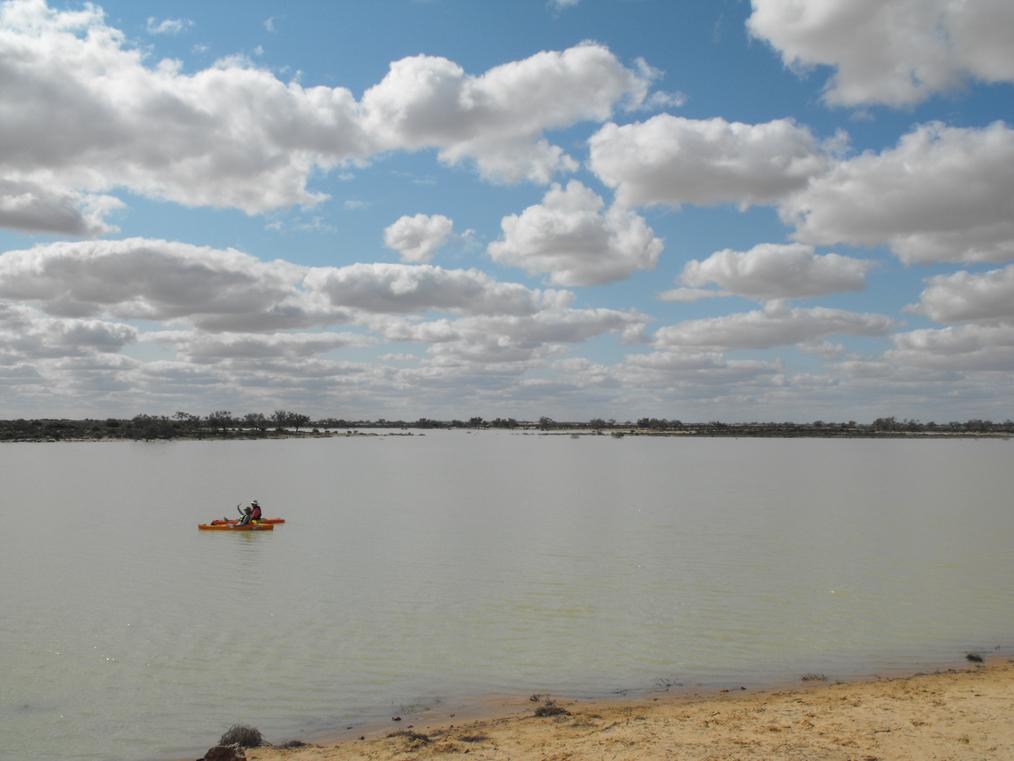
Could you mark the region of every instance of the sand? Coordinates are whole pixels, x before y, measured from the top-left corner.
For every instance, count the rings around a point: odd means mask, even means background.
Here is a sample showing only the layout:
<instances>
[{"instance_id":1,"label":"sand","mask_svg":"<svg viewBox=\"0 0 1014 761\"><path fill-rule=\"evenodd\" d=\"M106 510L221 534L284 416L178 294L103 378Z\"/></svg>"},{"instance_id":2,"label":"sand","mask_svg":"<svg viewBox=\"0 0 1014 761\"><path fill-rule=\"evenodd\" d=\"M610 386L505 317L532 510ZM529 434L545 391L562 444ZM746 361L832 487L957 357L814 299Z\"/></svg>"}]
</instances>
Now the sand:
<instances>
[{"instance_id":1,"label":"sand","mask_svg":"<svg viewBox=\"0 0 1014 761\"><path fill-rule=\"evenodd\" d=\"M931 674L833 684L809 681L785 690L734 691L702 696L661 695L603 701L555 700L568 714L538 718L533 712L543 702L518 701L509 714L465 721L448 716L444 722L408 728L406 720L362 739L352 738L333 744L292 749L264 748L247 750L250 761L306 761L458 758L467 754L469 759L659 759L729 761L744 759L797 759L801 761L893 761L933 759L955 761L1014 758L1014 659L1002 658L977 666Z\"/></svg>"}]
</instances>

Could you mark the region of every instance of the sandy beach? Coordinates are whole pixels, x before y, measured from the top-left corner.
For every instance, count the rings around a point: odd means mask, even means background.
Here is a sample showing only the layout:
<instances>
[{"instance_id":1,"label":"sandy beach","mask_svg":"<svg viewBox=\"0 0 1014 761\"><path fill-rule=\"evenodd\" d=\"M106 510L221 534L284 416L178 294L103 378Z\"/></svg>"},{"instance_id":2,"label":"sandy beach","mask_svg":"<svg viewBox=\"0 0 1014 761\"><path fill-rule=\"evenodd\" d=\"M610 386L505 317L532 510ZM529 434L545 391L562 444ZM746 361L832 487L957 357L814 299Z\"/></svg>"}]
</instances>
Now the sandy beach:
<instances>
[{"instance_id":1,"label":"sandy beach","mask_svg":"<svg viewBox=\"0 0 1014 761\"><path fill-rule=\"evenodd\" d=\"M842 683L809 680L791 688L760 691L732 691L706 695L666 695L603 701L555 700L566 713L536 717L535 710L546 705L546 699L520 701L499 715L469 720L449 716L441 723L392 722L390 729L332 744L289 749L261 748L247 751L250 761L299 761L424 759L463 756L479 759L666 759L724 761L739 759L785 759L842 761L951 760L1014 759L1014 659L999 658L980 665L934 673Z\"/></svg>"}]
</instances>

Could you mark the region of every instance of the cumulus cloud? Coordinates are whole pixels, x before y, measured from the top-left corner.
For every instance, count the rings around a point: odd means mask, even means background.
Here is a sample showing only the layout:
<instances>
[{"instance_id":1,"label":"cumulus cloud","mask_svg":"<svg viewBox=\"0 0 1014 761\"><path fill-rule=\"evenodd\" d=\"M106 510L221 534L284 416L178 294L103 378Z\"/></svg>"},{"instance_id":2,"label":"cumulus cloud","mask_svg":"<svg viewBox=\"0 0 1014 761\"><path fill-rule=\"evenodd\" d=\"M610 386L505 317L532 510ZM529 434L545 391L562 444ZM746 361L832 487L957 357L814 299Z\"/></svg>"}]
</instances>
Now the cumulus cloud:
<instances>
[{"instance_id":1,"label":"cumulus cloud","mask_svg":"<svg viewBox=\"0 0 1014 761\"><path fill-rule=\"evenodd\" d=\"M106 215L123 207L123 203L114 197L106 195L76 193L46 188L31 182L6 180L0 177L0 227L6 227L32 232L45 232L84 236L90 236L117 231L116 227L105 222Z\"/></svg>"},{"instance_id":2,"label":"cumulus cloud","mask_svg":"<svg viewBox=\"0 0 1014 761\"><path fill-rule=\"evenodd\" d=\"M618 106L639 106L651 86L641 73L622 64L605 46L588 43L562 51L546 51L472 76L451 60L430 56L416 56L393 62L387 75L358 101L347 88L288 84L244 58L233 56L189 75L177 60L150 62L91 4L78 11L55 11L40 0L16 0L0 5L0 129L0 180L48 188L53 194L100 193L117 188L193 206L235 207L252 214L297 204L312 205L327 197L306 187L311 173L363 161L385 151L435 149L446 163L474 162L484 176L508 182L527 178L545 183L557 171L574 169L577 163L544 137L543 132L583 121L607 119Z\"/></svg>"},{"instance_id":3,"label":"cumulus cloud","mask_svg":"<svg viewBox=\"0 0 1014 761\"><path fill-rule=\"evenodd\" d=\"M713 387L717 385L730 385L746 383L771 376L782 371L778 363L755 360L730 360L722 352L709 352L665 349L648 353L629 355L617 369L617 375L627 385L672 385Z\"/></svg>"},{"instance_id":4,"label":"cumulus cloud","mask_svg":"<svg viewBox=\"0 0 1014 761\"><path fill-rule=\"evenodd\" d=\"M653 269L664 246L642 217L618 205L603 211L604 202L598 195L578 181L572 179L564 189L555 183L547 193L541 204L530 206L519 215L508 215L501 220L503 238L490 244L487 251L495 261L521 267L530 273L546 273L554 284L569 286L601 284L628 277L635 269Z\"/></svg>"},{"instance_id":5,"label":"cumulus cloud","mask_svg":"<svg viewBox=\"0 0 1014 761\"><path fill-rule=\"evenodd\" d=\"M502 283L476 269L454 270L428 265L414 265L379 263L359 263L340 268L315 268L309 271L304 280L306 287L326 297L335 307L356 309L372 313L399 314L434 310L453 311L465 314L516 315L532 314L545 308L568 305L572 298L568 292L531 290L517 283Z\"/></svg>"},{"instance_id":6,"label":"cumulus cloud","mask_svg":"<svg viewBox=\"0 0 1014 761\"><path fill-rule=\"evenodd\" d=\"M342 320L342 315L320 301L316 302L297 288L304 269L284 262L266 263L234 249L221 250L167 241L132 238L116 241L59 242L0 254L0 297L35 303L51 314L86 318L106 314L123 319L169 320L184 318L206 330L276 330Z\"/></svg>"},{"instance_id":7,"label":"cumulus cloud","mask_svg":"<svg viewBox=\"0 0 1014 761\"><path fill-rule=\"evenodd\" d=\"M138 340L138 331L130 325L100 320L86 319L54 318L24 306L14 306L0 303L0 354L8 354L23 359L54 358L77 356L91 352L112 353L118 352L127 344Z\"/></svg>"},{"instance_id":8,"label":"cumulus cloud","mask_svg":"<svg viewBox=\"0 0 1014 761\"><path fill-rule=\"evenodd\" d=\"M444 215L427 215L419 213L413 216L403 216L384 230L384 240L387 247L398 251L403 261L412 262L425 262L430 260L438 249L446 243L453 231L453 221Z\"/></svg>"},{"instance_id":9,"label":"cumulus cloud","mask_svg":"<svg viewBox=\"0 0 1014 761\"><path fill-rule=\"evenodd\" d=\"M938 322L1014 320L1014 264L1004 268L976 274L963 271L951 274L932 277L928 281L928 286L922 293L915 310Z\"/></svg>"},{"instance_id":10,"label":"cumulus cloud","mask_svg":"<svg viewBox=\"0 0 1014 761\"><path fill-rule=\"evenodd\" d=\"M766 300L773 299L808 297L837 292L863 290L866 273L874 266L874 262L834 254L816 254L812 246L801 244L760 244L744 252L727 249L716 252L704 260L690 260L684 267L681 277L682 284L698 288L713 284L724 290L719 291L701 290L702 295L723 295L730 293Z\"/></svg>"},{"instance_id":11,"label":"cumulus cloud","mask_svg":"<svg viewBox=\"0 0 1014 761\"><path fill-rule=\"evenodd\" d=\"M809 130L787 118L759 124L729 122L721 118L696 120L660 113L646 121L620 126L614 123L605 124L589 140L590 168L605 184L615 189L617 202L628 205L665 204L676 206L686 203L705 205L732 203L742 206L772 203L801 188L826 166L826 155Z\"/></svg>"},{"instance_id":12,"label":"cumulus cloud","mask_svg":"<svg viewBox=\"0 0 1014 761\"><path fill-rule=\"evenodd\" d=\"M91 410L128 406L156 410L184 408L198 398L210 408L245 404L256 408L300 404L314 408L333 403L403 404L408 388L418 404L422 388L431 402L459 406L463 387L471 393L538 393L524 386L523 373L567 353L568 347L608 333L626 341L640 340L649 317L634 310L574 308L572 293L499 282L478 270L450 270L430 265L362 264L339 267L304 267L281 261L263 262L233 249L222 250L157 240L57 242L0 254L0 367L10 368L11 386L22 387L17 378L32 379ZM325 359L329 355L383 342L415 343L425 348L410 367ZM121 354L131 344L145 345L141 356L160 350L163 358L140 360ZM344 333L332 328L341 322L351 325ZM30 403L19 390L19 404Z\"/></svg>"},{"instance_id":13,"label":"cumulus cloud","mask_svg":"<svg viewBox=\"0 0 1014 761\"><path fill-rule=\"evenodd\" d=\"M89 4L82 11L58 12L37 1L24 0L0 6L0 79L6 84L0 94L0 141L6 146L0 158L0 175L52 187L94 192L122 186L143 194L189 205L233 206L252 213L295 203L313 203L323 197L305 190L307 175L314 168L368 153L370 142L357 123L356 101L348 90L283 84L270 73L227 60L189 76L181 72L178 62L165 60L148 67L141 51L130 47L121 31L106 24L101 10Z\"/></svg>"},{"instance_id":14,"label":"cumulus cloud","mask_svg":"<svg viewBox=\"0 0 1014 761\"><path fill-rule=\"evenodd\" d=\"M812 179L807 187L784 201L779 209L783 219L796 227L796 237L805 242L828 245L841 242L875 245L885 243L906 263L938 261L1004 261L1014 258L1014 174L1008 168L1014 164L1014 130L999 121L985 128L954 128L935 123L922 125L902 137L897 147L878 153L869 152L837 163L826 175Z\"/></svg>"},{"instance_id":15,"label":"cumulus cloud","mask_svg":"<svg viewBox=\"0 0 1014 761\"><path fill-rule=\"evenodd\" d=\"M806 67L820 63L836 68L823 94L828 104L846 106L879 103L895 106L913 105L935 93L953 88L970 78L991 82L1014 82L1014 56L1009 29L1014 28L1014 6L1006 0L977 0L973 3L950 0L810 0L753 0L753 11L747 23L750 33L773 44L789 67Z\"/></svg>"},{"instance_id":16,"label":"cumulus cloud","mask_svg":"<svg viewBox=\"0 0 1014 761\"><path fill-rule=\"evenodd\" d=\"M323 404L403 405L409 388L418 414L461 407L464 392L471 401L513 399L586 398L599 392L694 394L720 387L732 395L774 383L778 363L728 360L712 346L660 346L655 355L610 367L555 364L580 343L608 334L625 341L642 341L649 317L633 310L573 308L573 296L565 291L540 291L498 281L476 270L449 270L431 265L363 264L344 267L303 267L282 261L262 262L241 252L142 239L47 244L0 255L0 366L16 369L9 387L28 388L15 379L28 378L90 407L133 405L145 409L181 409L199 398L209 409L226 404L269 409L282 403L316 409ZM411 343L424 347L420 358L392 365L324 359L332 351L344 352L379 342ZM139 361L119 353L134 343L161 346L172 353L169 359ZM356 326L345 332L331 331L341 321ZM123 319L145 319L144 328L126 324ZM526 375L537 367L545 376Z\"/></svg>"},{"instance_id":17,"label":"cumulus cloud","mask_svg":"<svg viewBox=\"0 0 1014 761\"><path fill-rule=\"evenodd\" d=\"M712 347L718 349L758 349L814 341L826 336L839 334L877 336L886 334L894 323L890 318L884 315L818 307L810 308L789 308L778 302L769 302L764 309L711 318L691 320L660 328L654 333L654 343L659 347Z\"/></svg>"},{"instance_id":18,"label":"cumulus cloud","mask_svg":"<svg viewBox=\"0 0 1014 761\"><path fill-rule=\"evenodd\" d=\"M453 320L444 319L424 322L392 321L383 326L384 338L393 341L416 341L430 344L429 355L439 358L452 358L474 362L521 362L554 353L560 344L578 343L605 333L619 333L626 336L639 335L648 319L638 312L607 309L545 309L532 315L479 316Z\"/></svg>"},{"instance_id":19,"label":"cumulus cloud","mask_svg":"<svg viewBox=\"0 0 1014 761\"><path fill-rule=\"evenodd\" d=\"M967 372L974 371L1014 371L1014 324L985 325L968 324L940 329L926 329L897 334L892 337L894 348L885 353L885 359L893 363L936 369Z\"/></svg>"},{"instance_id":20,"label":"cumulus cloud","mask_svg":"<svg viewBox=\"0 0 1014 761\"><path fill-rule=\"evenodd\" d=\"M144 335L145 341L175 345L182 359L200 364L221 362L227 360L257 360L269 358L300 360L340 348L365 345L367 341L360 335L348 333L322 332L314 333L280 333L270 334L248 333L225 333L211 334L192 331L152 331Z\"/></svg>"},{"instance_id":21,"label":"cumulus cloud","mask_svg":"<svg viewBox=\"0 0 1014 761\"><path fill-rule=\"evenodd\" d=\"M221 332L279 331L352 322L377 314L410 315L442 310L459 315L533 315L543 310L568 308L574 296L567 291L530 289L520 284L500 282L476 269L447 269L429 265L363 263L340 267L306 267L279 260L265 262L235 249L216 249L168 241L133 238L116 241L105 240L52 243L0 254L0 298L32 303L52 315L83 318L107 315L120 319L187 322L204 331Z\"/></svg>"},{"instance_id":22,"label":"cumulus cloud","mask_svg":"<svg viewBox=\"0 0 1014 761\"><path fill-rule=\"evenodd\" d=\"M480 76L468 76L460 66L449 59L420 55L393 62L385 78L363 94L364 126L383 148L438 147L442 159L454 165L466 157L474 159L483 175L489 178L510 181L526 178L545 183L556 171L576 168L574 160L539 136L547 129L560 128L580 121L608 119L617 105L638 106L646 96L650 84L644 76L622 65L606 47L588 42L561 52L545 50L528 58L494 67Z\"/></svg>"}]
</instances>

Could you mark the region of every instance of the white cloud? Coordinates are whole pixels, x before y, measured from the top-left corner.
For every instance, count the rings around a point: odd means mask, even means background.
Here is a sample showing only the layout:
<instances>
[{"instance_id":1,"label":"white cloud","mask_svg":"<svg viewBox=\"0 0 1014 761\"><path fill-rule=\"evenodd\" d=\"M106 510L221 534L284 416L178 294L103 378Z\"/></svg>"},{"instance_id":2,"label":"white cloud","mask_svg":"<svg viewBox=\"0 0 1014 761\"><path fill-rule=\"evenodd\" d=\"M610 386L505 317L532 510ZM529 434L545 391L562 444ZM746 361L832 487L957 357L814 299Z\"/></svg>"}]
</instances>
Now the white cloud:
<instances>
[{"instance_id":1,"label":"white cloud","mask_svg":"<svg viewBox=\"0 0 1014 761\"><path fill-rule=\"evenodd\" d=\"M1014 26L1014 6L1007 0L849 0L843 3L836 0L753 0L753 12L746 25L752 34L773 44L788 66L830 65L837 69L825 89L825 99L829 104L849 106L877 103L900 106L916 104L934 93L954 88L970 77L991 82L1014 82L1014 55L1010 31Z\"/></svg>"},{"instance_id":2,"label":"white cloud","mask_svg":"<svg viewBox=\"0 0 1014 761\"><path fill-rule=\"evenodd\" d=\"M420 55L394 62L383 80L366 91L360 103L346 87L304 86L295 80L286 83L241 55L218 60L213 66L187 75L178 61L164 60L149 65L143 52L131 46L122 32L107 23L100 8L88 4L82 11L55 11L39 0L17 0L0 5L0 145L0 180L46 188L50 194L101 193L116 188L192 206L235 207L252 214L296 204L313 205L327 197L306 187L311 174L362 162L388 151L436 149L445 163L474 162L484 176L508 182L526 178L546 183L555 172L576 169L576 162L544 137L544 131L609 117L617 106L639 106L651 84L602 45L584 44L562 51L546 51L472 75L448 59Z\"/></svg>"},{"instance_id":3,"label":"white cloud","mask_svg":"<svg viewBox=\"0 0 1014 761\"><path fill-rule=\"evenodd\" d=\"M928 286L922 293L916 310L938 322L1014 320L1014 264L1004 268L976 274L963 271L947 275L936 276L929 279Z\"/></svg>"},{"instance_id":4,"label":"white cloud","mask_svg":"<svg viewBox=\"0 0 1014 761\"><path fill-rule=\"evenodd\" d=\"M148 17L146 23L146 30L149 34L156 35L177 35L186 30L191 28L195 25L192 20L179 18L168 18L160 20L153 17Z\"/></svg>"},{"instance_id":5,"label":"white cloud","mask_svg":"<svg viewBox=\"0 0 1014 761\"><path fill-rule=\"evenodd\" d=\"M149 68L139 50L129 47L122 32L106 24L101 11L92 5L79 12L57 12L36 1L0 5L0 78L5 84L0 93L0 142L6 146L0 157L0 176L65 191L97 192L124 186L139 193L191 205L230 206L253 212L299 203L314 203L324 197L306 190L307 174L315 167L367 154L370 142L357 123L357 104L348 89L310 88L280 82L269 72L225 62L186 76L176 62L164 60Z\"/></svg>"},{"instance_id":6,"label":"white cloud","mask_svg":"<svg viewBox=\"0 0 1014 761\"><path fill-rule=\"evenodd\" d=\"M478 270L449 270L429 265L361 264L344 267L304 267L281 261L263 262L234 249L220 250L159 240L128 239L54 243L0 254L0 369L10 389L29 389L21 380L29 379L47 391L18 390L17 404L30 406L45 398L94 413L123 414L124 408L163 411L192 406L268 409L284 404L318 411L333 403L403 407L410 389L416 415L433 412L429 404L440 404L448 412L467 398L510 393L534 398L569 385L523 376L592 337L612 334L625 341L640 339L649 318L633 310L572 308L573 294L499 282ZM414 358L403 352L398 365L326 360L322 356L334 351L348 352L383 341L417 343L426 349ZM330 329L340 323L355 325L344 333Z\"/></svg>"},{"instance_id":7,"label":"white cloud","mask_svg":"<svg viewBox=\"0 0 1014 761\"><path fill-rule=\"evenodd\" d=\"M618 104L639 105L646 95L650 83L640 74L622 65L606 47L588 42L561 52L545 50L528 58L494 67L480 76L468 76L460 66L449 59L420 55L395 61L382 81L365 92L361 102L365 113L364 126L383 148L439 148L441 159L453 165L466 158L474 159L484 177L511 182L525 178L544 183L556 172L574 170L577 163L556 146L539 137L544 130L563 127L582 121L607 119Z\"/></svg>"},{"instance_id":8,"label":"white cloud","mask_svg":"<svg viewBox=\"0 0 1014 761\"><path fill-rule=\"evenodd\" d=\"M813 247L802 244L760 244L744 252L727 249L716 252L703 261L691 260L685 265L681 277L683 285L698 287L714 284L726 292L765 300L806 297L838 292L862 290L865 284L865 275L876 263L831 253L822 255L815 253ZM704 295L723 295L722 291L715 294L705 289Z\"/></svg>"},{"instance_id":9,"label":"white cloud","mask_svg":"<svg viewBox=\"0 0 1014 761\"><path fill-rule=\"evenodd\" d=\"M982 129L946 127L937 123L920 126L902 137L897 147L880 153L869 152L837 163L826 175L813 179L806 188L785 201L779 210L784 220L796 226L796 237L805 242L826 245L843 242L871 245L886 243L906 263L937 261L1004 261L1014 258L1014 173L1008 168L1014 164L1014 130L999 122Z\"/></svg>"},{"instance_id":10,"label":"white cloud","mask_svg":"<svg viewBox=\"0 0 1014 761\"><path fill-rule=\"evenodd\" d=\"M83 318L107 315L117 318L188 322L203 331L220 332L278 331L346 323L379 314L406 315L443 311L459 315L534 315L544 310L568 308L574 296L565 290L533 290L516 283L503 283L475 269L446 269L430 265L364 263L340 267L303 267L280 260L265 262L232 248L223 250L165 241L135 238L116 241L105 240L55 243L0 254L0 297L34 304L51 315Z\"/></svg>"},{"instance_id":11,"label":"white cloud","mask_svg":"<svg viewBox=\"0 0 1014 761\"><path fill-rule=\"evenodd\" d=\"M383 327L384 338L391 341L416 341L430 344L429 355L444 360L453 359L479 363L526 362L534 358L547 356L559 350L559 345L577 343L605 333L640 334L648 318L638 312L607 309L548 309L529 315L476 316L455 320L443 319L425 322L389 321Z\"/></svg>"},{"instance_id":12,"label":"white cloud","mask_svg":"<svg viewBox=\"0 0 1014 761\"><path fill-rule=\"evenodd\" d=\"M262 334L256 333L226 333L210 334L191 331L153 331L143 335L145 341L170 344L176 347L181 357L187 361L200 364L220 362L230 360L258 360L268 358L299 360L340 348L366 345L364 337L356 334L331 332Z\"/></svg>"},{"instance_id":13,"label":"white cloud","mask_svg":"<svg viewBox=\"0 0 1014 761\"><path fill-rule=\"evenodd\" d=\"M826 340L798 344L797 348L801 351L828 358L833 357L841 357L846 353L846 349L844 345L839 343L833 343Z\"/></svg>"},{"instance_id":14,"label":"white cloud","mask_svg":"<svg viewBox=\"0 0 1014 761\"><path fill-rule=\"evenodd\" d=\"M667 349L648 353L628 355L616 371L617 376L626 386L681 386L685 388L699 387L710 388L722 385L748 384L762 379L769 382L772 375L782 370L777 363L754 360L729 360L722 352L705 352Z\"/></svg>"},{"instance_id":15,"label":"white cloud","mask_svg":"<svg viewBox=\"0 0 1014 761\"><path fill-rule=\"evenodd\" d=\"M446 269L430 265L414 265L383 263L359 263L340 268L313 268L306 276L304 282L307 288L326 297L334 307L356 309L371 313L398 314L437 310L476 315L528 315L550 307L566 306L571 300L571 295L565 292L532 290L516 283L502 283L475 269Z\"/></svg>"},{"instance_id":16,"label":"white cloud","mask_svg":"<svg viewBox=\"0 0 1014 761\"><path fill-rule=\"evenodd\" d=\"M122 319L169 320L185 319L206 330L274 330L340 321L349 317L298 289L304 269L282 262L266 263L234 249L220 250L173 242L135 238L116 241L106 240L48 244L0 254L0 297L37 304L50 314L85 318L107 314Z\"/></svg>"},{"instance_id":17,"label":"white cloud","mask_svg":"<svg viewBox=\"0 0 1014 761\"><path fill-rule=\"evenodd\" d=\"M453 221L444 215L427 215L419 213L413 216L403 216L384 230L384 242L387 247L399 252L403 262L425 262L430 260L438 249L446 243L453 231Z\"/></svg>"},{"instance_id":18,"label":"white cloud","mask_svg":"<svg viewBox=\"0 0 1014 761\"><path fill-rule=\"evenodd\" d=\"M547 0L547 3L551 10L558 12L568 8L575 7L579 4L581 0Z\"/></svg>"},{"instance_id":19,"label":"white cloud","mask_svg":"<svg viewBox=\"0 0 1014 761\"><path fill-rule=\"evenodd\" d=\"M676 288L658 293L657 296L660 300L686 303L711 298L728 297L736 295L733 292L716 289L690 288Z\"/></svg>"},{"instance_id":20,"label":"white cloud","mask_svg":"<svg viewBox=\"0 0 1014 761\"><path fill-rule=\"evenodd\" d=\"M604 200L580 182L573 180L564 188L554 183L539 205L530 206L519 215L508 215L501 220L503 238L490 244L487 250L495 261L522 267L530 273L548 273L550 282L567 286L600 284L628 277L635 269L653 269L664 246L642 217L623 207L614 206L603 212Z\"/></svg>"},{"instance_id":21,"label":"white cloud","mask_svg":"<svg viewBox=\"0 0 1014 761\"><path fill-rule=\"evenodd\" d=\"M49 189L30 182L5 180L0 176L0 226L34 232L49 232L73 235L90 236L116 231L117 228L107 223L105 218L110 213L123 207L123 203L114 197L106 195L93 195Z\"/></svg>"},{"instance_id":22,"label":"white cloud","mask_svg":"<svg viewBox=\"0 0 1014 761\"><path fill-rule=\"evenodd\" d=\"M591 170L606 184L615 189L617 202L629 205L656 204L680 205L686 203L705 205L732 203L742 206L771 203L802 187L825 167L827 158L809 130L786 118L760 124L747 124L719 119L695 120L660 113L646 121L619 126L613 123L606 124L589 139Z\"/></svg>"},{"instance_id":23,"label":"white cloud","mask_svg":"<svg viewBox=\"0 0 1014 761\"><path fill-rule=\"evenodd\" d=\"M778 302L769 302L764 309L718 317L691 320L659 328L654 335L654 343L660 347L711 347L717 349L758 349L813 341L831 335L841 334L875 336L884 335L894 324L890 318L884 315L818 307L810 308L789 308Z\"/></svg>"},{"instance_id":24,"label":"white cloud","mask_svg":"<svg viewBox=\"0 0 1014 761\"><path fill-rule=\"evenodd\" d=\"M970 324L939 329L926 329L893 335L894 349L885 353L885 359L892 363L941 370L950 370L963 372L986 371L1014 371L1014 325L1008 323L993 325Z\"/></svg>"},{"instance_id":25,"label":"white cloud","mask_svg":"<svg viewBox=\"0 0 1014 761\"><path fill-rule=\"evenodd\" d=\"M93 319L52 318L27 307L6 305L0 302L0 355L9 354L22 359L54 358L83 355L92 352L114 353L119 351L127 344L138 340L138 331L130 325Z\"/></svg>"},{"instance_id":26,"label":"white cloud","mask_svg":"<svg viewBox=\"0 0 1014 761\"><path fill-rule=\"evenodd\" d=\"M659 91L654 91L644 102L644 107L648 109L655 109L659 110L669 108L679 108L685 105L688 99L687 94L680 91L673 92Z\"/></svg>"}]
</instances>

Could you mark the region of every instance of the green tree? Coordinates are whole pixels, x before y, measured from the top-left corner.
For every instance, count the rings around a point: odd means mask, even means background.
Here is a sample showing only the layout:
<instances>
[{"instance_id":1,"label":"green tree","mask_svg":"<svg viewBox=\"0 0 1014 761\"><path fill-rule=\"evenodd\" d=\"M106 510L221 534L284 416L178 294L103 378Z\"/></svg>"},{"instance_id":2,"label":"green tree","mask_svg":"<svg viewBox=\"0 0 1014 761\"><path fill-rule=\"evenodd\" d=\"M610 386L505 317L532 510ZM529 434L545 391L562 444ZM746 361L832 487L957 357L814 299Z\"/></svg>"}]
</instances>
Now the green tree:
<instances>
[{"instance_id":1,"label":"green tree","mask_svg":"<svg viewBox=\"0 0 1014 761\"><path fill-rule=\"evenodd\" d=\"M211 413L207 416L207 422L210 427L219 429L223 435L229 427L235 424L230 411L224 410L218 410Z\"/></svg>"},{"instance_id":2,"label":"green tree","mask_svg":"<svg viewBox=\"0 0 1014 761\"><path fill-rule=\"evenodd\" d=\"M247 427L254 428L262 432L268 427L269 422L263 413L258 412L256 413L249 413L244 416L244 422Z\"/></svg>"}]
</instances>

